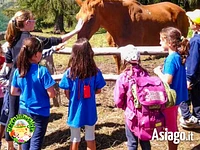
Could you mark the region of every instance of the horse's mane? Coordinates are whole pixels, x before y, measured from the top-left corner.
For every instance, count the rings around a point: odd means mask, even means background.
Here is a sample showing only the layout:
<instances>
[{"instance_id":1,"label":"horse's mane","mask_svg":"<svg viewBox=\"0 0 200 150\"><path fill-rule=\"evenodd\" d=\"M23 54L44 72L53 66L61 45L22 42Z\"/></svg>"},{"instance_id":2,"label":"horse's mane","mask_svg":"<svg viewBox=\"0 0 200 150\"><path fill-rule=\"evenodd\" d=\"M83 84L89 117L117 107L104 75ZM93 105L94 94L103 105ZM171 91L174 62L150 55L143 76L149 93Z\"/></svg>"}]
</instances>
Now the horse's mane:
<instances>
[{"instance_id":1,"label":"horse's mane","mask_svg":"<svg viewBox=\"0 0 200 150\"><path fill-rule=\"evenodd\" d=\"M129 5L135 3L139 5L143 5L141 3L136 0L101 0L104 2L121 2L127 5Z\"/></svg>"},{"instance_id":2,"label":"horse's mane","mask_svg":"<svg viewBox=\"0 0 200 150\"><path fill-rule=\"evenodd\" d=\"M91 7L92 7L98 4L102 4L106 2L120 2L124 4L126 6L133 4L142 5L141 3L136 0L87 0L87 5Z\"/></svg>"}]
</instances>

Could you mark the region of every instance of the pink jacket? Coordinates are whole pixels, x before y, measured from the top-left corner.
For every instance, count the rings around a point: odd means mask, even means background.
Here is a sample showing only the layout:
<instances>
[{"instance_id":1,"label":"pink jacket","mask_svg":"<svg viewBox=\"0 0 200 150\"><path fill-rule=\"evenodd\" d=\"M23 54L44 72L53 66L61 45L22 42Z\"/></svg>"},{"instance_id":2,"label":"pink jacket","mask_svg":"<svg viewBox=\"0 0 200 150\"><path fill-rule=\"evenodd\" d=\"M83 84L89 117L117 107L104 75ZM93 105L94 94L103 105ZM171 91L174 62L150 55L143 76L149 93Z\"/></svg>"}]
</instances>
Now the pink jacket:
<instances>
[{"instance_id":1,"label":"pink jacket","mask_svg":"<svg viewBox=\"0 0 200 150\"><path fill-rule=\"evenodd\" d=\"M135 77L144 76L148 76L148 72L141 67L142 66L138 66L140 65L132 67L132 70L134 71L128 70L126 70L122 73L120 75L116 82L116 84L114 90L114 99L115 105L119 108L123 109L125 113L125 119L126 123L131 131L134 132L134 126L132 122L133 122L134 112L133 114L134 104L134 98L132 94L132 85L135 83L134 78ZM130 75L133 74L132 76Z\"/></svg>"}]
</instances>

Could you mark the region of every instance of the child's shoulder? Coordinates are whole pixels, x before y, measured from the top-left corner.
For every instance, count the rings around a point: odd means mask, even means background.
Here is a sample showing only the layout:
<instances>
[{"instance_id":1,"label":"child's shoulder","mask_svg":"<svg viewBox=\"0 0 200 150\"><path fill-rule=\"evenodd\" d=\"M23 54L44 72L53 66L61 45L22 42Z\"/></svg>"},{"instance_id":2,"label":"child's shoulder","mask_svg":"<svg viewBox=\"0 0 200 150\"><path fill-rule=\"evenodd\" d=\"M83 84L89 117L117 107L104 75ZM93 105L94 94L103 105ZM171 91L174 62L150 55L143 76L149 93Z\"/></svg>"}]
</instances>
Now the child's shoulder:
<instances>
[{"instance_id":1,"label":"child's shoulder","mask_svg":"<svg viewBox=\"0 0 200 150\"><path fill-rule=\"evenodd\" d=\"M195 34L190 40L190 44L192 42L196 42L200 43L200 34Z\"/></svg>"},{"instance_id":2,"label":"child's shoulder","mask_svg":"<svg viewBox=\"0 0 200 150\"><path fill-rule=\"evenodd\" d=\"M49 73L50 73L47 67L42 65L37 66L39 67L39 72L44 73L42 74Z\"/></svg>"}]
</instances>

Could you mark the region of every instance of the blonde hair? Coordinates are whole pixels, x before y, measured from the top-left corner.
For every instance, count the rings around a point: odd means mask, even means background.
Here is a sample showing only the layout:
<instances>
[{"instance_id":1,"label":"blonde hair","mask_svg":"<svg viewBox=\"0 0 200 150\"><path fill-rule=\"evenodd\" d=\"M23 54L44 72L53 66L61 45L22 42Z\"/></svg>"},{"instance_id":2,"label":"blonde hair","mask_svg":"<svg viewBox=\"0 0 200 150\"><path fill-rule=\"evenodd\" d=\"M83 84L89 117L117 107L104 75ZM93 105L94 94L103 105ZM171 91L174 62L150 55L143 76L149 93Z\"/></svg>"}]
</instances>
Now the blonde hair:
<instances>
[{"instance_id":1,"label":"blonde hair","mask_svg":"<svg viewBox=\"0 0 200 150\"><path fill-rule=\"evenodd\" d=\"M16 12L14 16L9 22L7 26L6 34L5 35L5 39L9 44L10 47L12 47L15 40L17 40L20 34L20 28L21 30L24 26L23 22L29 19L33 16L31 12L26 10L22 10L17 12Z\"/></svg>"}]
</instances>

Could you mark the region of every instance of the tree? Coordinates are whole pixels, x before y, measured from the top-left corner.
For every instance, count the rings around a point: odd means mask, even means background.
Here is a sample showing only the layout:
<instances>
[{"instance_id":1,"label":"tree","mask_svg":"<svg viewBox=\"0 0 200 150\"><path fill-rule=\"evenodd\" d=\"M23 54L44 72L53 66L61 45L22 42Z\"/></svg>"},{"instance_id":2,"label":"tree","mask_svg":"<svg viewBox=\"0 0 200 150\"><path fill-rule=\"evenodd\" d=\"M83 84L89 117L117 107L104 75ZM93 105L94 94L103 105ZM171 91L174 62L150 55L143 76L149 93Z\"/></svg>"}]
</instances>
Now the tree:
<instances>
[{"instance_id":1,"label":"tree","mask_svg":"<svg viewBox=\"0 0 200 150\"><path fill-rule=\"evenodd\" d=\"M72 12L74 17L77 12L78 12L78 6L75 7L73 6L77 4L73 1L75 0L27 0L19 0L17 1L19 6L24 9L28 9L32 11L37 18L37 22L36 27L40 28L46 26L48 26L48 24L52 25L53 22L54 26L54 33L60 33L65 32L64 27L64 18L66 18L70 20L71 21L67 21L72 25L74 24L70 22L73 20L70 15Z\"/></svg>"},{"instance_id":2,"label":"tree","mask_svg":"<svg viewBox=\"0 0 200 150\"><path fill-rule=\"evenodd\" d=\"M198 9L200 8L200 0L188 0L189 4L191 10Z\"/></svg>"}]
</instances>

